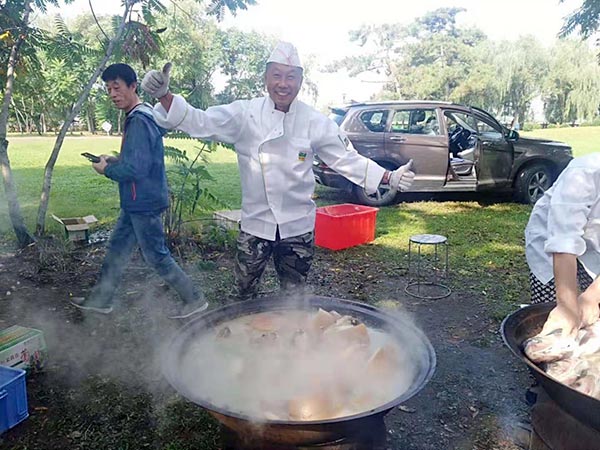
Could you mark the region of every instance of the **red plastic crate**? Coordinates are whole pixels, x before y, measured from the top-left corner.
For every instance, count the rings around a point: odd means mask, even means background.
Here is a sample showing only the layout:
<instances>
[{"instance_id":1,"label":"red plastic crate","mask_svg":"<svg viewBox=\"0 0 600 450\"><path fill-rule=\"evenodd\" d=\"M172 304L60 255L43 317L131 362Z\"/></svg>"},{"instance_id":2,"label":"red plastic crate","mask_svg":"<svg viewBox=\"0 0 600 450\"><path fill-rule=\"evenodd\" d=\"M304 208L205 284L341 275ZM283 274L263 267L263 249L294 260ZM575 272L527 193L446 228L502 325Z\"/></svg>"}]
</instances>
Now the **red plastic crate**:
<instances>
[{"instance_id":1,"label":"red plastic crate","mask_svg":"<svg viewBox=\"0 0 600 450\"><path fill-rule=\"evenodd\" d=\"M316 214L315 235L315 245L333 250L338 250L347 248L366 243L374 240L376 219L378 208L352 204L340 204L317 208Z\"/></svg>"}]
</instances>

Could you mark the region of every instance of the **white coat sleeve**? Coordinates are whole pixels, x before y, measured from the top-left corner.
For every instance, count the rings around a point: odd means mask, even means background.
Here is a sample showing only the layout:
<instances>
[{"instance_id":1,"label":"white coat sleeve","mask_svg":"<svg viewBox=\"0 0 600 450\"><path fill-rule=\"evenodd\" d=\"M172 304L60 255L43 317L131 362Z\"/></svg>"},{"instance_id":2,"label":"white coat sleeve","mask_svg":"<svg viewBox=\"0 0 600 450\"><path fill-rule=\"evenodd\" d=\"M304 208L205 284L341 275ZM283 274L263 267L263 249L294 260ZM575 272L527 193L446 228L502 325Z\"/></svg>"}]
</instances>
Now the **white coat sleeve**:
<instances>
[{"instance_id":1,"label":"white coat sleeve","mask_svg":"<svg viewBox=\"0 0 600 450\"><path fill-rule=\"evenodd\" d=\"M311 145L314 151L325 164L352 182L364 188L369 195L376 192L386 170L375 162L359 154L351 145L347 147L344 141L345 137L335 122L323 115L319 114L314 117L311 129Z\"/></svg>"},{"instance_id":2,"label":"white coat sleeve","mask_svg":"<svg viewBox=\"0 0 600 450\"><path fill-rule=\"evenodd\" d=\"M168 113L159 102L154 106L153 115L158 125L169 130L176 129L184 132L193 137L233 144L237 141L242 131L246 109L246 102L242 100L228 104L210 107L205 110L195 108L188 104L184 98L179 95L175 95Z\"/></svg>"},{"instance_id":3,"label":"white coat sleeve","mask_svg":"<svg viewBox=\"0 0 600 450\"><path fill-rule=\"evenodd\" d=\"M562 174L555 187L550 203L547 226L548 238L544 247L545 253L566 253L581 256L586 250L586 243L583 237L591 208L600 193L599 187L593 170L586 170L582 168L567 168Z\"/></svg>"}]
</instances>

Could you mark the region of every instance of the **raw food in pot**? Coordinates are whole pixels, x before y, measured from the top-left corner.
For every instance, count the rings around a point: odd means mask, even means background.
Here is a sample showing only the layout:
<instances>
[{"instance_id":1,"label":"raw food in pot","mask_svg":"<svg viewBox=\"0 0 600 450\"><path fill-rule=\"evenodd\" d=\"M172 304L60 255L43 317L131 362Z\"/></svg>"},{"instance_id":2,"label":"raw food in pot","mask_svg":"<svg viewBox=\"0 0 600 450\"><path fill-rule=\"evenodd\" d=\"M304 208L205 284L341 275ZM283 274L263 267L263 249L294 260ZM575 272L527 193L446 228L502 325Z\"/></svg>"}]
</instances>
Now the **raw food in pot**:
<instances>
[{"instance_id":1,"label":"raw food in pot","mask_svg":"<svg viewBox=\"0 0 600 450\"><path fill-rule=\"evenodd\" d=\"M572 356L578 344L577 339L567 336L563 336L561 330L557 330L549 334L545 335L539 334L525 341L524 346L524 352L533 362L540 363L557 361Z\"/></svg>"},{"instance_id":2,"label":"raw food in pot","mask_svg":"<svg viewBox=\"0 0 600 450\"><path fill-rule=\"evenodd\" d=\"M556 380L584 394L600 399L600 321L595 324L580 330L575 337L564 337L559 329L547 335L538 335L524 341L524 353L534 362L540 364L547 374Z\"/></svg>"},{"instance_id":3,"label":"raw food in pot","mask_svg":"<svg viewBox=\"0 0 600 450\"><path fill-rule=\"evenodd\" d=\"M583 375L589 366L587 360L578 358L568 358L561 360L552 362L547 364L545 369L546 373L560 382L568 385L574 382Z\"/></svg>"}]
</instances>

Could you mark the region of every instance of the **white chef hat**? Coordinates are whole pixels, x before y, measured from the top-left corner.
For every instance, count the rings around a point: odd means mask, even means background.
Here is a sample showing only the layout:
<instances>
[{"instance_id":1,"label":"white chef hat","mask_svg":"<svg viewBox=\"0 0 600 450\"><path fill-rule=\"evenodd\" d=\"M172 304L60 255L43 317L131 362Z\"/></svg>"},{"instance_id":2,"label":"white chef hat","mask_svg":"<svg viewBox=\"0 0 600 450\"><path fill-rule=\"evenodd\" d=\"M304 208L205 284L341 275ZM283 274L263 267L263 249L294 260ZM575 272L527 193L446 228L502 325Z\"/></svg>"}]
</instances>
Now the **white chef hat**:
<instances>
[{"instance_id":1,"label":"white chef hat","mask_svg":"<svg viewBox=\"0 0 600 450\"><path fill-rule=\"evenodd\" d=\"M294 45L288 42L282 42L279 42L272 52L267 61L267 63L272 62L302 68L299 56L297 50Z\"/></svg>"}]
</instances>

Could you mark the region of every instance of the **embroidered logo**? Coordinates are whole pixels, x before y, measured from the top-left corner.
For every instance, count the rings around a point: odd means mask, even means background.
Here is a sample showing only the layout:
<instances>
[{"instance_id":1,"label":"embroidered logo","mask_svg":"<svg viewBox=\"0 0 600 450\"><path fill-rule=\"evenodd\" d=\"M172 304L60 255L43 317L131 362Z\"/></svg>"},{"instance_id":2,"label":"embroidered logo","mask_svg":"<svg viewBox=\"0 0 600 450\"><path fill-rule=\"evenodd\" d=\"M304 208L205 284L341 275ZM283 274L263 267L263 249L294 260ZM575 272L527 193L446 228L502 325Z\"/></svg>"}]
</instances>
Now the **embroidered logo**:
<instances>
[{"instance_id":1,"label":"embroidered logo","mask_svg":"<svg viewBox=\"0 0 600 450\"><path fill-rule=\"evenodd\" d=\"M299 152L298 155L298 160L301 161L305 161L307 154L306 152Z\"/></svg>"}]
</instances>

